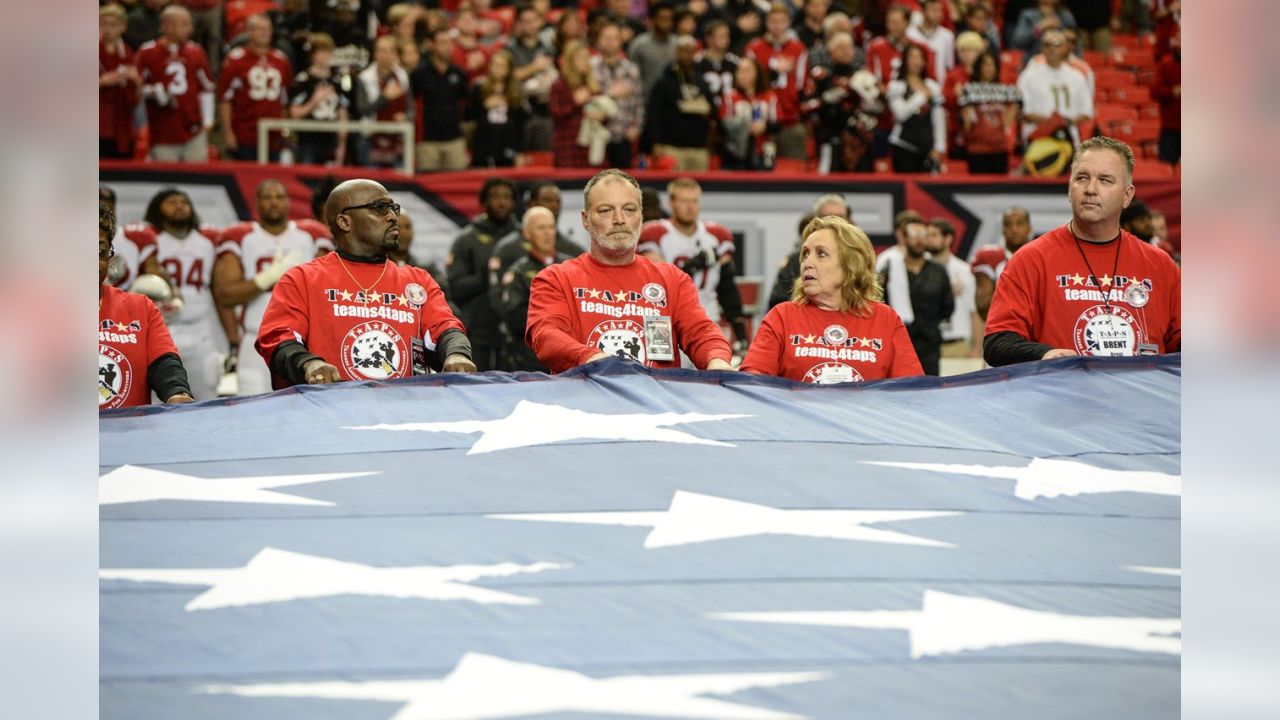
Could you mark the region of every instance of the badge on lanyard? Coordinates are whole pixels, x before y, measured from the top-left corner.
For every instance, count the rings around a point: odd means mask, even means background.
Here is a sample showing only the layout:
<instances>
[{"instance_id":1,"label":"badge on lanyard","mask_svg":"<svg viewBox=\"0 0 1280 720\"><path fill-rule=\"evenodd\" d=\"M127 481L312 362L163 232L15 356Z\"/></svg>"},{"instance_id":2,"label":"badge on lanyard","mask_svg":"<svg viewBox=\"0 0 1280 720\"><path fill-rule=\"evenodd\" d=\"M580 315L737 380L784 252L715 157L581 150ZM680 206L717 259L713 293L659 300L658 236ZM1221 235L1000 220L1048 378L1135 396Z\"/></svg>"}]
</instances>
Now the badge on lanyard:
<instances>
[{"instance_id":1,"label":"badge on lanyard","mask_svg":"<svg viewBox=\"0 0 1280 720\"><path fill-rule=\"evenodd\" d=\"M427 362L425 343L421 338L411 338L411 345L412 355L411 370L412 375L425 375L429 373Z\"/></svg>"},{"instance_id":2,"label":"badge on lanyard","mask_svg":"<svg viewBox=\"0 0 1280 720\"><path fill-rule=\"evenodd\" d=\"M646 351L648 359L660 361L674 361L675 358L671 319L669 316L645 316L644 321L644 326L646 342Z\"/></svg>"}]
</instances>

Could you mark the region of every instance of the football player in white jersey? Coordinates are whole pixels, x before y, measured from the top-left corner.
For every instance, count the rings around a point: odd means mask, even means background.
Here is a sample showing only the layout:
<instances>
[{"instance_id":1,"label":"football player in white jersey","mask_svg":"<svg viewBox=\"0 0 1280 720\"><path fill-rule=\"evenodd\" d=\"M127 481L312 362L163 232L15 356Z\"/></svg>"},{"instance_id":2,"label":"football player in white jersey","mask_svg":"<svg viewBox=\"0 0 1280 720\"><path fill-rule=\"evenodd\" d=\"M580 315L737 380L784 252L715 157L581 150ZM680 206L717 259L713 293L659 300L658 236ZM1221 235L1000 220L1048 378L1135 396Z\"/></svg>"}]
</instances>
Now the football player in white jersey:
<instances>
[{"instance_id":1,"label":"football player in white jersey","mask_svg":"<svg viewBox=\"0 0 1280 720\"><path fill-rule=\"evenodd\" d=\"M272 391L269 369L254 347L263 314L269 301L272 288L287 269L316 257L318 250L332 250L327 228L313 220L289 220L290 202L285 186L277 180L267 180L258 187L256 194L258 221L238 224L224 229L218 244L213 276L213 295L220 307L233 310L241 308L239 318L243 331L240 338L236 368L237 392L241 395L264 393Z\"/></svg>"},{"instance_id":2,"label":"football player in white jersey","mask_svg":"<svg viewBox=\"0 0 1280 720\"><path fill-rule=\"evenodd\" d=\"M183 303L181 311L166 319L173 339L183 360L195 398L201 400L214 398L221 371L221 350L231 335L215 307L210 286L212 277L217 229L202 226L186 192L175 188L160 190L150 201L144 219L155 230L157 246L156 258L181 296Z\"/></svg>"},{"instance_id":3,"label":"football player in white jersey","mask_svg":"<svg viewBox=\"0 0 1280 720\"><path fill-rule=\"evenodd\" d=\"M112 242L114 250L107 281L111 285L125 289L129 287L139 274L148 273L167 278L166 273L156 259L156 235L145 223L136 222L125 225L117 225L116 233ZM116 211L117 195L110 187L99 186L99 202L107 207L114 216Z\"/></svg>"},{"instance_id":4,"label":"football player in white jersey","mask_svg":"<svg viewBox=\"0 0 1280 720\"><path fill-rule=\"evenodd\" d=\"M736 271L733 263L735 246L731 232L719 223L700 220L701 187L692 177L678 177L670 182L667 189L671 212L671 218L651 221L643 226L637 251L653 261L675 264L689 274L698 290L701 302L709 318L716 323L723 318L729 322L737 339L744 344L749 341L746 318L743 313L741 297L735 281Z\"/></svg>"}]
</instances>

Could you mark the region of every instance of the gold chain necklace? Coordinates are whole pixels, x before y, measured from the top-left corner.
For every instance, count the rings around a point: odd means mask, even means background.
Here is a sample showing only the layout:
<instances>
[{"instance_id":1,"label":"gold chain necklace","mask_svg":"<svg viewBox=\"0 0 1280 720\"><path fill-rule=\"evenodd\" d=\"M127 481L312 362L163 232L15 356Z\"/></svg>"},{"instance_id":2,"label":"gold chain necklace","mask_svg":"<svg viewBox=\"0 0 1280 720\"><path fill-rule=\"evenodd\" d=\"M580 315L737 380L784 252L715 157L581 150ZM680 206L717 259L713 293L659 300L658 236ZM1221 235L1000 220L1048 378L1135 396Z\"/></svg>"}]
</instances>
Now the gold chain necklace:
<instances>
[{"instance_id":1,"label":"gold chain necklace","mask_svg":"<svg viewBox=\"0 0 1280 720\"><path fill-rule=\"evenodd\" d=\"M371 285L366 288L356 279L339 254L335 253L339 262L348 276L363 294L363 303L368 304L373 296L373 290L385 275L388 261L384 260L382 271L378 277Z\"/></svg>"}]
</instances>

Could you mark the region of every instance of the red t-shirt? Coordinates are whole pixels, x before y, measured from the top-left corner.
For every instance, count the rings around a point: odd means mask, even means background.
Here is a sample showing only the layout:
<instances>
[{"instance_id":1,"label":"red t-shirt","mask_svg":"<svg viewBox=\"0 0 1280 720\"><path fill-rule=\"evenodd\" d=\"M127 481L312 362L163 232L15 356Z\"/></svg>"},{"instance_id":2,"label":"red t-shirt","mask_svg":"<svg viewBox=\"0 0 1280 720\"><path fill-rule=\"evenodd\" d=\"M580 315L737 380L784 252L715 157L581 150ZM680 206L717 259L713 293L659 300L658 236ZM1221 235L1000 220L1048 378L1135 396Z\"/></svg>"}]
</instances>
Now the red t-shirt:
<instances>
[{"instance_id":1,"label":"red t-shirt","mask_svg":"<svg viewBox=\"0 0 1280 720\"><path fill-rule=\"evenodd\" d=\"M870 381L885 378L923 375L923 370L902 320L890 306L879 302L871 304L870 317L860 317L849 311L828 311L813 304L788 301L775 306L764 318L741 366L742 371L778 376L801 382L823 384Z\"/></svg>"},{"instance_id":2,"label":"red t-shirt","mask_svg":"<svg viewBox=\"0 0 1280 720\"><path fill-rule=\"evenodd\" d=\"M754 58L772 74L771 86L777 98L777 120L780 125L790 125L800 120L799 101L799 94L805 83L807 72L807 50L802 42L791 36L781 44L774 45L765 37L760 37L748 43L745 49L747 55ZM789 72L781 72L780 60L790 60L791 66Z\"/></svg>"},{"instance_id":3,"label":"red t-shirt","mask_svg":"<svg viewBox=\"0 0 1280 720\"><path fill-rule=\"evenodd\" d=\"M1119 356L1180 351L1180 270L1168 254L1122 230L1120 240L1104 244L1077 242L1065 224L1025 245L1009 259L996 287L988 318L987 335L1009 330L1031 341L1046 344L1054 348L1072 348L1082 355ZM1103 302L1103 290L1109 294L1109 311ZM1092 279L1089 267L1101 277Z\"/></svg>"},{"instance_id":4,"label":"red t-shirt","mask_svg":"<svg viewBox=\"0 0 1280 720\"><path fill-rule=\"evenodd\" d=\"M238 144L242 146L256 146L258 119L282 117L288 87L294 77L287 56L274 48L260 55L241 47L232 51L224 62L218 84L218 98L231 103L232 127Z\"/></svg>"},{"instance_id":5,"label":"red t-shirt","mask_svg":"<svg viewBox=\"0 0 1280 720\"><path fill-rule=\"evenodd\" d=\"M99 313L99 410L151 404L151 392L147 377L150 364L165 354L179 354L161 314L153 301L145 296L126 292L108 285L104 286Z\"/></svg>"},{"instance_id":6,"label":"red t-shirt","mask_svg":"<svg viewBox=\"0 0 1280 720\"><path fill-rule=\"evenodd\" d=\"M146 104L151 145L171 145L184 143L202 131L203 119L199 97L201 93L214 91L206 52L198 45L189 41L180 46L167 44L162 40L143 43L135 58L144 89L150 87ZM168 101L160 103L157 96Z\"/></svg>"},{"instance_id":7,"label":"red t-shirt","mask_svg":"<svg viewBox=\"0 0 1280 720\"><path fill-rule=\"evenodd\" d=\"M630 357L649 367L667 368L680 366L678 352L673 361L649 359L643 319L647 316L663 316L671 318L672 348L682 350L702 369L715 357L728 362L732 353L722 331L708 319L690 277L674 265L654 263L638 255L631 264L620 266L604 265L586 253L575 259L548 267L537 274L531 285L526 342L554 374L582 364L598 352Z\"/></svg>"},{"instance_id":8,"label":"red t-shirt","mask_svg":"<svg viewBox=\"0 0 1280 720\"><path fill-rule=\"evenodd\" d=\"M99 139L115 139L117 150L123 152L129 150L134 136L133 117L133 110L138 100L138 86L131 81L126 81L123 85L107 86L100 86L99 115ZM127 44L121 41L109 48L99 41L99 76L119 72L120 67L134 64L134 54Z\"/></svg>"},{"instance_id":9,"label":"red t-shirt","mask_svg":"<svg viewBox=\"0 0 1280 720\"><path fill-rule=\"evenodd\" d=\"M451 311L440 288L426 271L410 266L399 266L389 261L379 264L345 261L336 253L331 253L288 270L274 287L259 328L256 349L268 364L277 348L287 341L297 341L336 367L343 380L383 380L425 373L425 351L434 351L438 340L448 329L466 330ZM289 385L283 378L273 376L273 387L280 388ZM375 290L366 299L365 289Z\"/></svg>"}]
</instances>

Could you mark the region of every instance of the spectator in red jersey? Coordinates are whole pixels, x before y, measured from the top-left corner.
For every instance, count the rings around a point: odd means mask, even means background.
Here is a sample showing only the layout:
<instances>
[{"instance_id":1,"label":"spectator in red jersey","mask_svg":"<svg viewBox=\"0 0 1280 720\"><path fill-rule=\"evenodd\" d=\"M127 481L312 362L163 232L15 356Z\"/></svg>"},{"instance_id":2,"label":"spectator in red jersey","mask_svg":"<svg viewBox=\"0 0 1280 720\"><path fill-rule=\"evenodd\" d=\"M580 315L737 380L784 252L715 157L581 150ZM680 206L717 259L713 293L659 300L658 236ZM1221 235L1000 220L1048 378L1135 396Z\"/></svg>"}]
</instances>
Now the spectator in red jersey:
<instances>
[{"instance_id":1,"label":"spectator in red jersey","mask_svg":"<svg viewBox=\"0 0 1280 720\"><path fill-rule=\"evenodd\" d=\"M591 69L589 48L582 42L574 41L567 46L560 60L560 75L551 86L550 101L550 110L553 123L553 149L556 167L588 167L588 148L579 142L581 127L589 112L594 112L594 118L598 121L604 118L598 111L586 110L587 103L601 92L598 80Z\"/></svg>"},{"instance_id":2,"label":"spectator in red jersey","mask_svg":"<svg viewBox=\"0 0 1280 720\"><path fill-rule=\"evenodd\" d=\"M141 78L134 64L134 54L122 38L126 25L126 15L119 6L110 5L100 8L99 17L99 158L128 158L133 156L135 137L133 122L133 111L138 101Z\"/></svg>"},{"instance_id":3,"label":"spectator in red jersey","mask_svg":"<svg viewBox=\"0 0 1280 720\"><path fill-rule=\"evenodd\" d=\"M191 13L194 25L193 40L204 48L212 66L216 66L220 63L223 40L223 0L178 0L179 4L187 8Z\"/></svg>"},{"instance_id":4,"label":"spectator in red jersey","mask_svg":"<svg viewBox=\"0 0 1280 720\"><path fill-rule=\"evenodd\" d=\"M610 133L606 149L607 165L617 168L629 168L632 163L633 149L641 134L644 115L644 100L639 69L623 52L620 26L606 21L599 29L596 38L596 48L600 55L591 58L592 69L600 88L617 104L617 111L606 123Z\"/></svg>"},{"instance_id":5,"label":"spectator in red jersey","mask_svg":"<svg viewBox=\"0 0 1280 720\"><path fill-rule=\"evenodd\" d=\"M282 118L288 89L293 77L291 65L284 53L272 47L272 22L264 15L252 15L246 21L248 40L247 46L232 50L223 64L219 79L219 115L225 147L230 157L241 160L257 159L258 121L262 118ZM280 135L274 133L270 139L270 156L273 161L278 159L284 141Z\"/></svg>"},{"instance_id":6,"label":"spectator in red jersey","mask_svg":"<svg viewBox=\"0 0 1280 720\"><path fill-rule=\"evenodd\" d=\"M313 33L310 37L310 64L306 69L296 75L290 87L289 117L324 121L343 120L349 117L351 98L342 89L330 63L335 48L334 41L325 33ZM345 157L347 132L343 130L336 132L300 132L296 134L296 161L305 164L343 165Z\"/></svg>"},{"instance_id":7,"label":"spectator in red jersey","mask_svg":"<svg viewBox=\"0 0 1280 720\"><path fill-rule=\"evenodd\" d=\"M452 63L453 45L451 34L447 27L438 27L431 31L428 54L410 74L413 94L421 98L424 110L422 140L416 144L415 160L418 171L443 170L459 170L467 167L469 161L466 143L461 127L462 106L470 88L464 71Z\"/></svg>"},{"instance_id":8,"label":"spectator in red jersey","mask_svg":"<svg viewBox=\"0 0 1280 720\"><path fill-rule=\"evenodd\" d=\"M768 86L767 73L753 56L742 58L737 68L734 84L722 106L720 118L724 145L723 166L727 169L772 170L776 155L775 135L778 130L778 101L775 92Z\"/></svg>"},{"instance_id":9,"label":"spectator in red jersey","mask_svg":"<svg viewBox=\"0 0 1280 720\"><path fill-rule=\"evenodd\" d=\"M785 5L774 3L766 17L766 33L747 45L746 56L755 58L769 73L770 84L777 98L777 153L783 157L801 160L807 159L806 142L806 128L800 118L800 93L806 80L808 56L807 49L790 28L790 17Z\"/></svg>"},{"instance_id":10,"label":"spectator in red jersey","mask_svg":"<svg viewBox=\"0 0 1280 720\"><path fill-rule=\"evenodd\" d=\"M977 311L984 321L987 318L995 288L999 278L1013 254L1032 240L1032 228L1029 212L1024 208L1016 206L1006 209L1002 215L1002 246L989 245L978 250L971 266L975 276L975 303Z\"/></svg>"},{"instance_id":11,"label":"spectator in red jersey","mask_svg":"<svg viewBox=\"0 0 1280 720\"><path fill-rule=\"evenodd\" d=\"M475 372L470 345L461 323L450 311L441 289L424 269L393 264L386 256L398 250L400 207L381 184L359 178L339 184L328 197L324 212L338 251L289 269L274 286L255 346L272 371L273 388L305 384L326 384L354 380L387 380L428 373L427 367L443 372Z\"/></svg>"},{"instance_id":12,"label":"spectator in red jersey","mask_svg":"<svg viewBox=\"0 0 1280 720\"><path fill-rule=\"evenodd\" d=\"M1007 174L1020 97L1017 87L999 81L999 62L994 54L984 52L976 62L973 79L963 85L958 101L962 117L964 139L967 155L969 172L981 174Z\"/></svg>"},{"instance_id":13,"label":"spectator in red jersey","mask_svg":"<svg viewBox=\"0 0 1280 720\"><path fill-rule=\"evenodd\" d=\"M691 277L672 264L656 264L636 254L642 215L641 190L636 180L621 170L609 169L596 174L585 186L582 225L591 237L589 252L571 260L545 268L532 280L525 340L551 372L559 373L582 364L615 356L630 359L650 367L667 368L679 366L678 352L683 351L701 369L731 370L731 350L721 330L706 317Z\"/></svg>"},{"instance_id":14,"label":"spectator in red jersey","mask_svg":"<svg viewBox=\"0 0 1280 720\"><path fill-rule=\"evenodd\" d=\"M893 150L893 170L900 173L936 172L946 152L946 117L940 85L927 75L927 52L917 45L909 45L904 50L902 63L896 80L889 85L887 98L895 123L890 139Z\"/></svg>"},{"instance_id":15,"label":"spectator in red jersey","mask_svg":"<svg viewBox=\"0 0 1280 720\"><path fill-rule=\"evenodd\" d=\"M993 366L1079 355L1102 356L1136 356L1179 352L1181 348L1181 272L1168 254L1121 229L1120 217L1134 197L1132 150L1123 142L1101 135L1084 141L1074 155L1068 192L1073 217L1067 224L1048 232L1013 256L997 284L984 341L984 359Z\"/></svg>"},{"instance_id":16,"label":"spectator in red jersey","mask_svg":"<svg viewBox=\"0 0 1280 720\"><path fill-rule=\"evenodd\" d=\"M106 283L109 264L114 254L112 240L117 231L114 214L104 206L99 205L99 360L98 375L99 411L104 410L150 404L152 391L166 403L191 403L193 398L184 367L158 308L152 300L142 295L125 292Z\"/></svg>"},{"instance_id":17,"label":"spectator in red jersey","mask_svg":"<svg viewBox=\"0 0 1280 720\"><path fill-rule=\"evenodd\" d=\"M777 305L765 316L741 366L742 371L784 377L795 381L818 384L848 383L924 374L903 321L893 309L882 302L883 294L875 269L875 253L867 234L838 215L814 218L805 228L801 256L801 274L791 293L791 300Z\"/></svg>"},{"instance_id":18,"label":"spectator in red jersey","mask_svg":"<svg viewBox=\"0 0 1280 720\"><path fill-rule=\"evenodd\" d=\"M487 47L481 42L479 18L469 6L463 6L456 15L451 35L454 47L452 62L464 71L469 79L474 82L485 75L488 64L494 52L494 48ZM416 68L416 63L412 65L405 64L407 69Z\"/></svg>"},{"instance_id":19,"label":"spectator in red jersey","mask_svg":"<svg viewBox=\"0 0 1280 720\"><path fill-rule=\"evenodd\" d=\"M180 6L168 6L161 14L161 37L142 46L135 57L142 83L142 94L146 102L152 160L168 162L208 162L207 134L214 121L214 86L204 50L189 40L193 26L189 12Z\"/></svg>"},{"instance_id":20,"label":"spectator in red jersey","mask_svg":"<svg viewBox=\"0 0 1280 720\"><path fill-rule=\"evenodd\" d=\"M357 75L357 115L362 118L390 122L413 121L414 104L409 74L400 65L396 38L389 35L377 38L374 44L374 62ZM392 133L376 133L369 136L360 164L381 167L399 167L402 163L405 150L403 136Z\"/></svg>"},{"instance_id":21,"label":"spectator in red jersey","mask_svg":"<svg viewBox=\"0 0 1280 720\"><path fill-rule=\"evenodd\" d=\"M488 62L487 74L472 85L469 101L467 105L469 118L475 125L472 140L471 158L473 167L513 167L522 149L523 126L528 114L528 107L520 87L513 76L513 62L509 52L500 49Z\"/></svg>"},{"instance_id":22,"label":"spectator in red jersey","mask_svg":"<svg viewBox=\"0 0 1280 720\"><path fill-rule=\"evenodd\" d=\"M1175 165L1180 162L1181 138L1181 72L1180 29L1178 29L1170 40L1172 51L1160 60L1152 87L1152 96L1159 103L1160 115L1160 133L1158 141L1158 156L1160 160Z\"/></svg>"}]
</instances>

